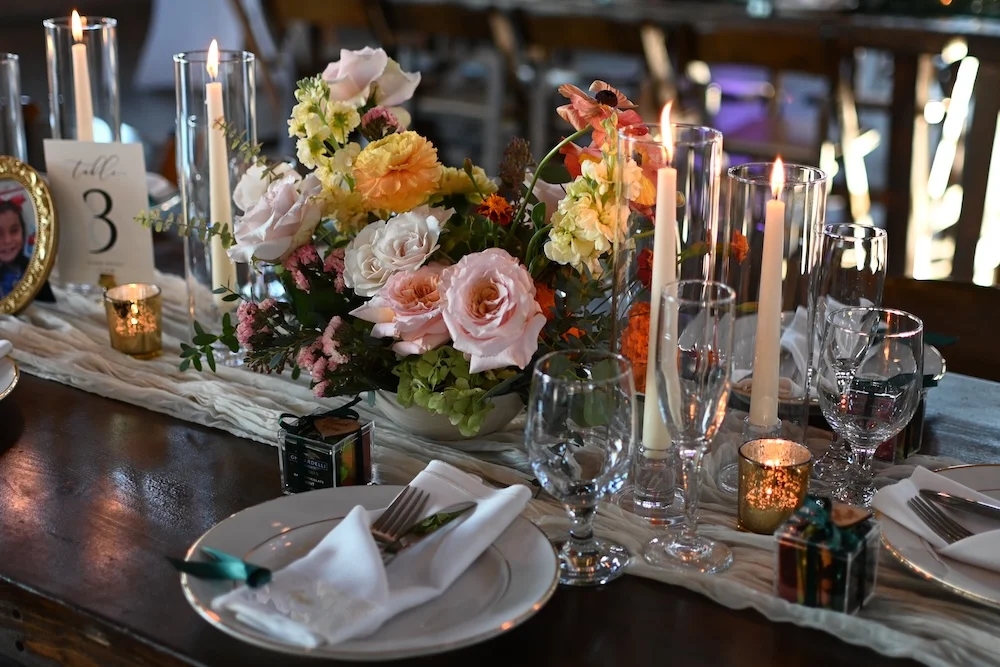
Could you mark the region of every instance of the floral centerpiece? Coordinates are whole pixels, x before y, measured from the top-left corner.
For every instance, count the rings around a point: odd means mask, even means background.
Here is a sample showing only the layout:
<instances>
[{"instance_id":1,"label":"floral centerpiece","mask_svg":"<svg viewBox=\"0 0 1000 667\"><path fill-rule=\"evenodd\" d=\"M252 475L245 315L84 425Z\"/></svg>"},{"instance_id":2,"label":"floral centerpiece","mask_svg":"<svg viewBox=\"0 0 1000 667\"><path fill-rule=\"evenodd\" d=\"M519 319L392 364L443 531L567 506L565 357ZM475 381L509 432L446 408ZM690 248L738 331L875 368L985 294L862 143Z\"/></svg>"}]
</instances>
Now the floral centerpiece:
<instances>
[{"instance_id":1,"label":"floral centerpiece","mask_svg":"<svg viewBox=\"0 0 1000 667\"><path fill-rule=\"evenodd\" d=\"M526 396L532 362L548 350L607 346L612 249L629 213L617 205L616 180L620 177L636 201L652 195L652 185L635 161L616 155L616 128L641 122L632 103L612 87L598 80L588 93L570 85L559 88L569 101L557 111L574 129L535 166L526 141L515 139L506 149L495 181L468 160L459 168L441 165L435 145L408 127L409 117L399 106L413 95L421 75L404 72L382 49L346 51L320 75L300 81L288 126L297 143L298 165L311 171L303 177L292 165L257 162L235 187L234 201L242 213L235 218L231 234L224 224L179 226L221 236L233 260L273 265L284 289L284 296L253 302L234 292L223 298L240 301L235 324L226 318L221 336L197 328L193 345L183 345L183 366L211 363L211 346L219 340L246 350L246 364L258 372L308 374L316 397L330 397L374 390L394 393L398 403L446 416L466 436L477 434L496 394L516 392ZM590 133L589 146L572 143Z\"/></svg>"}]
</instances>

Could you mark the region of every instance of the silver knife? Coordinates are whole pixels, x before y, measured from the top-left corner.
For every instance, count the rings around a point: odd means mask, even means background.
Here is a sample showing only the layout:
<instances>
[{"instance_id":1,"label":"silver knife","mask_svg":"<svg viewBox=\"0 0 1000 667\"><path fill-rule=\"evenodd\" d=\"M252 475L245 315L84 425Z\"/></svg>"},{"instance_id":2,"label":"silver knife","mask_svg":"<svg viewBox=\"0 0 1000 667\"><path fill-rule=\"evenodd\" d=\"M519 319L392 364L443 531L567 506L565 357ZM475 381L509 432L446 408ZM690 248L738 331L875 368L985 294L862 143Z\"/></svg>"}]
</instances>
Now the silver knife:
<instances>
[{"instance_id":1,"label":"silver knife","mask_svg":"<svg viewBox=\"0 0 1000 667\"><path fill-rule=\"evenodd\" d=\"M1000 520L1000 504L992 504L968 499L943 492L937 492L924 489L920 491L920 495L938 504L945 507L977 514L997 520Z\"/></svg>"},{"instance_id":2,"label":"silver knife","mask_svg":"<svg viewBox=\"0 0 1000 667\"><path fill-rule=\"evenodd\" d=\"M477 505L475 501L466 501L449 506L417 523L406 533L395 541L386 546L383 550L383 562L386 564L402 551L411 547L435 533L460 518L469 516Z\"/></svg>"}]
</instances>

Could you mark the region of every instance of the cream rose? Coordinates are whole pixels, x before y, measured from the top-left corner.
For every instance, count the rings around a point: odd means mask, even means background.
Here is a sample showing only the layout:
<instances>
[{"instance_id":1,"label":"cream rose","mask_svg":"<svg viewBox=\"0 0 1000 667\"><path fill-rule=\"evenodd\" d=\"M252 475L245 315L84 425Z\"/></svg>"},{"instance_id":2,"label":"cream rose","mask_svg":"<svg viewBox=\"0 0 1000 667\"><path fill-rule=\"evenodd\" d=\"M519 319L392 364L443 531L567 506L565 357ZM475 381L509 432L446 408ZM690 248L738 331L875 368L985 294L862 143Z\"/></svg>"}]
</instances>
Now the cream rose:
<instances>
[{"instance_id":1,"label":"cream rose","mask_svg":"<svg viewBox=\"0 0 1000 667\"><path fill-rule=\"evenodd\" d=\"M373 254L392 271L414 271L425 263L432 253L438 249L438 239L445 223L454 213L454 209L444 209L421 206L389 219L372 245Z\"/></svg>"},{"instance_id":2,"label":"cream rose","mask_svg":"<svg viewBox=\"0 0 1000 667\"><path fill-rule=\"evenodd\" d=\"M288 163L281 163L273 166L268 173L265 165L252 165L242 176L234 189L233 196L234 203L241 211L246 212L254 206L264 195L270 183L290 173L295 173L292 165Z\"/></svg>"},{"instance_id":3,"label":"cream rose","mask_svg":"<svg viewBox=\"0 0 1000 667\"><path fill-rule=\"evenodd\" d=\"M393 274L379 292L367 303L351 312L355 317L374 323L371 335L375 337L393 337L401 340L393 345L393 350L403 356L423 353L435 348L448 341L449 335L441 314L439 284L441 274L445 267L439 264L430 264L412 272L400 272Z\"/></svg>"},{"instance_id":4,"label":"cream rose","mask_svg":"<svg viewBox=\"0 0 1000 667\"><path fill-rule=\"evenodd\" d=\"M390 107L400 105L411 98L420 81L420 74L403 72L398 63L390 58L383 49L373 49L367 47L357 51L342 49L339 61L328 64L321 77L329 85L331 101L347 102L355 106L364 106L372 95L376 105Z\"/></svg>"},{"instance_id":5,"label":"cream rose","mask_svg":"<svg viewBox=\"0 0 1000 667\"><path fill-rule=\"evenodd\" d=\"M344 278L346 286L354 290L357 295L368 297L374 296L386 281L390 273L387 268L374 254L373 247L377 234L385 227L386 221L378 220L367 225L361 229L345 250L345 269Z\"/></svg>"},{"instance_id":6,"label":"cream rose","mask_svg":"<svg viewBox=\"0 0 1000 667\"><path fill-rule=\"evenodd\" d=\"M227 252L235 262L251 262L254 258L270 262L279 261L310 239L322 216L322 204L318 196L322 188L320 181L313 173L303 179L294 172L290 172L271 182L262 196L241 216L235 218L233 234L236 242Z\"/></svg>"},{"instance_id":7,"label":"cream rose","mask_svg":"<svg viewBox=\"0 0 1000 667\"><path fill-rule=\"evenodd\" d=\"M466 353L470 360L470 371L474 373L511 366L526 367L537 349L539 333L547 321L535 297L536 291L530 274L519 262L504 250L492 248L481 252L468 255L442 273L439 289L443 297L442 315L456 350Z\"/></svg>"}]
</instances>

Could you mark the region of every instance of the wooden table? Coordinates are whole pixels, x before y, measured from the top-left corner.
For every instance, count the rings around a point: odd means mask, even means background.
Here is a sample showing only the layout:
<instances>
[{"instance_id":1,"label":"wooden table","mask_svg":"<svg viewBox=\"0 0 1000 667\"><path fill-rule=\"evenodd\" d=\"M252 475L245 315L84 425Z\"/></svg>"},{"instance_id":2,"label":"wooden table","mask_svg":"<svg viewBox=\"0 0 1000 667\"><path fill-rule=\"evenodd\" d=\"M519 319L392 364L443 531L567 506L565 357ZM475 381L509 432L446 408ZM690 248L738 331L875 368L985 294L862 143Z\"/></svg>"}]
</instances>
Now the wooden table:
<instances>
[{"instance_id":1,"label":"wooden table","mask_svg":"<svg viewBox=\"0 0 1000 667\"><path fill-rule=\"evenodd\" d=\"M277 455L273 448L22 374L21 384L0 405L0 664L51 665L314 665L315 661L291 659L245 645L212 628L188 607L166 555L181 555L198 536L231 513L279 495ZM746 664L746 648L753 646L755 665L862 665L889 660L820 632L769 622L755 612L734 612L686 590L628 576L601 590L560 590L536 617L501 638L441 657L400 663L410 665L465 665L478 662L562 665L654 665L671 656L684 656L684 664ZM1000 461L1000 385L952 374L929 397L925 451L978 462Z\"/></svg>"}]
</instances>

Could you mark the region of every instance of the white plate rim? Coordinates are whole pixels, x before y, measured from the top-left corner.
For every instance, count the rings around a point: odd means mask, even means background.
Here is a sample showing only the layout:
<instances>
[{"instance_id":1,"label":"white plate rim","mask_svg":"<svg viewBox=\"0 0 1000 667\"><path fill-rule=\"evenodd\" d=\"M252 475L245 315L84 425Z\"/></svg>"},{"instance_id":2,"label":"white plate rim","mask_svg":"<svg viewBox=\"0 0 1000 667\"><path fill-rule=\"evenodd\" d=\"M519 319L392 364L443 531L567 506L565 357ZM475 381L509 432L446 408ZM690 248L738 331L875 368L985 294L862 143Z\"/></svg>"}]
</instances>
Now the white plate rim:
<instances>
[{"instance_id":1,"label":"white plate rim","mask_svg":"<svg viewBox=\"0 0 1000 667\"><path fill-rule=\"evenodd\" d=\"M8 356L6 357L0 358L0 364L9 363L13 368L14 375L11 384L7 387L0 390L0 400L2 400L12 393L19 381L20 375L20 371L16 362Z\"/></svg>"},{"instance_id":2,"label":"white plate rim","mask_svg":"<svg viewBox=\"0 0 1000 667\"><path fill-rule=\"evenodd\" d=\"M1000 597L994 598L987 597L965 589L921 567L909 559L895 546L891 542L884 527L888 524L910 534L910 531L883 515L879 516L882 523L881 541L892 556L906 568L924 579L935 583L955 594L965 598L996 609L1000 609ZM976 468L994 468L1000 471L1000 464L961 464L936 470L938 474L956 470ZM935 553L928 551L934 558L938 558Z\"/></svg>"},{"instance_id":3,"label":"white plate rim","mask_svg":"<svg viewBox=\"0 0 1000 667\"><path fill-rule=\"evenodd\" d=\"M206 607L190 586L188 574L180 574L181 585L185 598L194 611L211 625L224 633L248 644L279 653L330 660L350 660L362 662L370 662L422 657L436 655L477 644L499 636L519 626L537 613L551 598L558 586L560 573L557 554L543 530L524 517L518 515L507 530L515 529L528 532L550 545L552 573L552 579L536 600L521 614L485 631L453 641L421 648L390 650L377 653L364 651L338 650L336 646L323 648L319 650L308 650L273 640L259 639L256 635L243 633L223 621L216 612ZM192 560L200 546L220 524L265 505L286 500L291 496L281 496L235 512L212 526L195 541L185 554L185 561ZM311 491L306 493L352 489L356 490L375 488L398 492L405 487L396 485L373 485ZM512 577L516 572L505 557L504 562ZM324 520L343 518L334 516Z\"/></svg>"}]
</instances>

